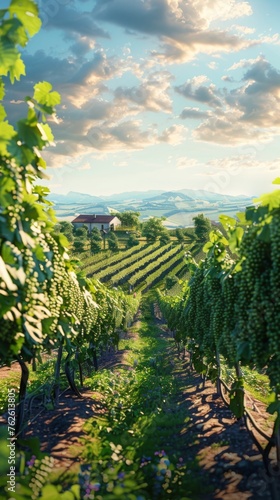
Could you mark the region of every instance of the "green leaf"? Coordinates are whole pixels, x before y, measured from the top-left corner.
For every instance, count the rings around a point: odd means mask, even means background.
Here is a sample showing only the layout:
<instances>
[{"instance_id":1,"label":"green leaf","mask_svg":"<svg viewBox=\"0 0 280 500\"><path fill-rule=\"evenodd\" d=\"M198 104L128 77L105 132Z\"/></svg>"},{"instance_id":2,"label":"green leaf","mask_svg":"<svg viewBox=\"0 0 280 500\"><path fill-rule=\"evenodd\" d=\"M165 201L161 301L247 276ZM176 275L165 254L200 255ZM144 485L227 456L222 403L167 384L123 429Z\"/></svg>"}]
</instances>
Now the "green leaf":
<instances>
[{"instance_id":1,"label":"green leaf","mask_svg":"<svg viewBox=\"0 0 280 500\"><path fill-rule=\"evenodd\" d=\"M1 75L0 77L0 100L2 100L4 98L5 94L5 86L1 78Z\"/></svg>"},{"instance_id":2,"label":"green leaf","mask_svg":"<svg viewBox=\"0 0 280 500\"><path fill-rule=\"evenodd\" d=\"M261 240L268 243L271 241L271 237L269 224L265 224L262 228L260 232L259 232L257 237Z\"/></svg>"},{"instance_id":3,"label":"green leaf","mask_svg":"<svg viewBox=\"0 0 280 500\"><path fill-rule=\"evenodd\" d=\"M280 207L280 190L278 189L279 190L274 190L273 192L266 194L264 194L258 198L253 201L256 203L261 203L261 205L267 205L270 211L271 210Z\"/></svg>"},{"instance_id":4,"label":"green leaf","mask_svg":"<svg viewBox=\"0 0 280 500\"><path fill-rule=\"evenodd\" d=\"M280 177L278 177L271 183L274 184L280 184Z\"/></svg>"},{"instance_id":5,"label":"green leaf","mask_svg":"<svg viewBox=\"0 0 280 500\"><path fill-rule=\"evenodd\" d=\"M43 141L51 143L54 141L54 137L51 130L50 126L47 124L38 123L37 126L41 134L42 140L45 140Z\"/></svg>"},{"instance_id":6,"label":"green leaf","mask_svg":"<svg viewBox=\"0 0 280 500\"><path fill-rule=\"evenodd\" d=\"M4 109L3 105L0 104L0 122L4 120L7 115L6 114L5 107ZM2 125L1 128L2 130Z\"/></svg>"},{"instance_id":7,"label":"green leaf","mask_svg":"<svg viewBox=\"0 0 280 500\"><path fill-rule=\"evenodd\" d=\"M240 247L241 242L243 237L244 232L243 228L239 226L240 227L236 227L229 239L229 249L233 251Z\"/></svg>"},{"instance_id":8,"label":"green leaf","mask_svg":"<svg viewBox=\"0 0 280 500\"><path fill-rule=\"evenodd\" d=\"M42 139L41 134L38 128L29 124L31 123L27 120L20 120L18 123L18 132L21 142L25 143L29 148L37 147L40 149L42 149L44 145L44 141Z\"/></svg>"},{"instance_id":9,"label":"green leaf","mask_svg":"<svg viewBox=\"0 0 280 500\"><path fill-rule=\"evenodd\" d=\"M237 359L244 362L245 363L250 361L251 359L251 351L249 342L245 341L238 343L237 350Z\"/></svg>"},{"instance_id":10,"label":"green leaf","mask_svg":"<svg viewBox=\"0 0 280 500\"><path fill-rule=\"evenodd\" d=\"M63 247L68 248L69 246L69 242L66 237L67 236L65 236L61 233L60 232L57 236L57 238L59 242L59 244Z\"/></svg>"},{"instance_id":11,"label":"green leaf","mask_svg":"<svg viewBox=\"0 0 280 500\"><path fill-rule=\"evenodd\" d=\"M2 122L1 121L1 125L0 146L0 155L5 156L9 155L8 154L8 150L7 149L8 143L16 133L12 125L11 125L6 121Z\"/></svg>"},{"instance_id":12,"label":"green leaf","mask_svg":"<svg viewBox=\"0 0 280 500\"><path fill-rule=\"evenodd\" d=\"M275 401L269 405L267 409L268 413L273 414L276 412L277 412L279 416L280 414L280 401L279 400Z\"/></svg>"},{"instance_id":13,"label":"green leaf","mask_svg":"<svg viewBox=\"0 0 280 500\"><path fill-rule=\"evenodd\" d=\"M209 250L213 248L214 244L211 242L207 242L203 247L203 251L204 253L208 253Z\"/></svg>"},{"instance_id":14,"label":"green leaf","mask_svg":"<svg viewBox=\"0 0 280 500\"><path fill-rule=\"evenodd\" d=\"M42 331L42 327L41 322L37 321L36 327L32 324L25 318L24 324L24 328L29 335L33 343L37 344L38 343L42 343L43 339Z\"/></svg>"},{"instance_id":15,"label":"green leaf","mask_svg":"<svg viewBox=\"0 0 280 500\"><path fill-rule=\"evenodd\" d=\"M15 18L11 18L6 20L5 21L1 26L2 30L2 35L5 35L7 39L11 42L16 46L18 44L22 46L23 47L27 44L28 40L28 37L26 32L22 23L19 19Z\"/></svg>"},{"instance_id":16,"label":"green leaf","mask_svg":"<svg viewBox=\"0 0 280 500\"><path fill-rule=\"evenodd\" d=\"M226 215L220 215L219 218L219 220L224 228L227 230L229 229L233 229L236 225L237 222L236 219L233 218Z\"/></svg>"},{"instance_id":17,"label":"green leaf","mask_svg":"<svg viewBox=\"0 0 280 500\"><path fill-rule=\"evenodd\" d=\"M51 92L52 88L53 88L51 84L48 82L43 81L38 83L34 86L34 99L39 102L38 103L52 107L60 103L61 99L59 93L55 91Z\"/></svg>"},{"instance_id":18,"label":"green leaf","mask_svg":"<svg viewBox=\"0 0 280 500\"><path fill-rule=\"evenodd\" d=\"M17 260L9 243L8 242L4 242L2 246L2 257L5 263L14 266L17 262Z\"/></svg>"},{"instance_id":19,"label":"green leaf","mask_svg":"<svg viewBox=\"0 0 280 500\"><path fill-rule=\"evenodd\" d=\"M22 60L19 55L19 57L12 67L10 69L10 79L11 83L14 83L14 80L20 80L20 76L25 75L25 66Z\"/></svg>"},{"instance_id":20,"label":"green leaf","mask_svg":"<svg viewBox=\"0 0 280 500\"><path fill-rule=\"evenodd\" d=\"M8 146L7 147L8 152L11 155L18 165L27 165L32 164L35 158L36 158L35 154L32 149L29 148L25 145L21 143L18 143L18 138L16 135L10 142Z\"/></svg>"},{"instance_id":21,"label":"green leaf","mask_svg":"<svg viewBox=\"0 0 280 500\"><path fill-rule=\"evenodd\" d=\"M11 191L13 191L15 187L15 183L14 179L11 179L11 177L6 177L3 179L1 179L0 187L0 191L1 205L5 207L6 207L10 204L11 200ZM6 204L6 200L2 199L7 195L7 201L8 205Z\"/></svg>"},{"instance_id":22,"label":"green leaf","mask_svg":"<svg viewBox=\"0 0 280 500\"><path fill-rule=\"evenodd\" d=\"M15 291L17 290L17 286L13 283L8 272L4 261L2 257L0 255L0 276L6 285L7 289L11 291Z\"/></svg>"},{"instance_id":23,"label":"green leaf","mask_svg":"<svg viewBox=\"0 0 280 500\"><path fill-rule=\"evenodd\" d=\"M40 19L38 16L38 7L33 0L12 0L9 9L11 16L15 15L22 23L24 27L31 37L35 35L39 30L42 24Z\"/></svg>"},{"instance_id":24,"label":"green leaf","mask_svg":"<svg viewBox=\"0 0 280 500\"><path fill-rule=\"evenodd\" d=\"M235 215L237 216L239 220L242 225L246 225L246 221L247 223L246 219L245 212L239 212Z\"/></svg>"},{"instance_id":25,"label":"green leaf","mask_svg":"<svg viewBox=\"0 0 280 500\"><path fill-rule=\"evenodd\" d=\"M4 38L0 39L0 75L8 76L7 75L10 69L16 62L18 58L18 51L11 42Z\"/></svg>"}]
</instances>

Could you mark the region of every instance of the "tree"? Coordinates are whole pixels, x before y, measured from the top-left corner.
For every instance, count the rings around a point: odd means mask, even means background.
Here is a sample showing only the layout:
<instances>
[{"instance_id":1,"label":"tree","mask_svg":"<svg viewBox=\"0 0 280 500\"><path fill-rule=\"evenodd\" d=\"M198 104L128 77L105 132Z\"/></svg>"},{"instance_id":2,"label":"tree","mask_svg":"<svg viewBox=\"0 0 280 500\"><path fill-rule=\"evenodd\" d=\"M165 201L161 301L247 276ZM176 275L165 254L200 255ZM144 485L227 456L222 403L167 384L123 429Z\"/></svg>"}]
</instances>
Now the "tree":
<instances>
[{"instance_id":1,"label":"tree","mask_svg":"<svg viewBox=\"0 0 280 500\"><path fill-rule=\"evenodd\" d=\"M132 248L134 246L140 245L138 244L140 243L135 234L130 234L126 244L127 249L128 248Z\"/></svg>"},{"instance_id":2,"label":"tree","mask_svg":"<svg viewBox=\"0 0 280 500\"><path fill-rule=\"evenodd\" d=\"M193 218L194 222L194 238L195 238L193 246L189 249L195 254L199 253L205 244L208 240L209 233L211 229L211 221L202 214L199 214L199 215Z\"/></svg>"},{"instance_id":3,"label":"tree","mask_svg":"<svg viewBox=\"0 0 280 500\"><path fill-rule=\"evenodd\" d=\"M91 252L93 253L97 253L101 251L102 245L102 238L100 232L97 228L93 228L93 229L90 236L90 244Z\"/></svg>"},{"instance_id":4,"label":"tree","mask_svg":"<svg viewBox=\"0 0 280 500\"><path fill-rule=\"evenodd\" d=\"M80 227L76 229L75 230L75 237L81 237L82 239L86 239L88 236L88 230L87 226L83 226L81 227Z\"/></svg>"},{"instance_id":5,"label":"tree","mask_svg":"<svg viewBox=\"0 0 280 500\"><path fill-rule=\"evenodd\" d=\"M197 236L198 240L200 240L204 242L208 241L208 236L211 229L211 221L202 214L200 214L193 218L195 229L195 235Z\"/></svg>"},{"instance_id":6,"label":"tree","mask_svg":"<svg viewBox=\"0 0 280 500\"><path fill-rule=\"evenodd\" d=\"M140 212L132 211L125 211L117 214L117 216L120 220L122 224L122 226L127 227L138 227L139 225L139 220Z\"/></svg>"},{"instance_id":7,"label":"tree","mask_svg":"<svg viewBox=\"0 0 280 500\"><path fill-rule=\"evenodd\" d=\"M119 247L118 240L118 239L115 233L111 231L108 236L107 240L109 249L112 251L117 251Z\"/></svg>"},{"instance_id":8,"label":"tree","mask_svg":"<svg viewBox=\"0 0 280 500\"><path fill-rule=\"evenodd\" d=\"M75 239L73 245L73 251L76 253L81 253L87 250L87 241L83 239Z\"/></svg>"},{"instance_id":9,"label":"tree","mask_svg":"<svg viewBox=\"0 0 280 500\"><path fill-rule=\"evenodd\" d=\"M177 239L179 243L183 243L185 238L184 234L182 230L183 229L177 228L175 232L176 236Z\"/></svg>"},{"instance_id":10,"label":"tree","mask_svg":"<svg viewBox=\"0 0 280 500\"><path fill-rule=\"evenodd\" d=\"M65 235L67 239L70 243L73 243L74 239L73 230L74 230L74 226L70 222L66 221L61 221L55 225L54 230L57 233L61 233Z\"/></svg>"},{"instance_id":11,"label":"tree","mask_svg":"<svg viewBox=\"0 0 280 500\"><path fill-rule=\"evenodd\" d=\"M170 242L171 238L170 234L167 229L164 228L164 233L163 231L159 238L159 239L162 245L164 245Z\"/></svg>"},{"instance_id":12,"label":"tree","mask_svg":"<svg viewBox=\"0 0 280 500\"><path fill-rule=\"evenodd\" d=\"M68 221L60 221L58 225L59 225L60 231L60 232L65 234L69 233L73 233L74 228L73 224Z\"/></svg>"},{"instance_id":13,"label":"tree","mask_svg":"<svg viewBox=\"0 0 280 500\"><path fill-rule=\"evenodd\" d=\"M168 275L165 279L165 286L167 290L169 290L179 282L179 278L175 275Z\"/></svg>"},{"instance_id":14,"label":"tree","mask_svg":"<svg viewBox=\"0 0 280 500\"><path fill-rule=\"evenodd\" d=\"M165 218L163 217L159 218L155 217L151 217L148 221L144 223L142 233L143 236L146 237L148 243L154 243L158 238L164 234L166 230L163 225L162 223Z\"/></svg>"}]
</instances>

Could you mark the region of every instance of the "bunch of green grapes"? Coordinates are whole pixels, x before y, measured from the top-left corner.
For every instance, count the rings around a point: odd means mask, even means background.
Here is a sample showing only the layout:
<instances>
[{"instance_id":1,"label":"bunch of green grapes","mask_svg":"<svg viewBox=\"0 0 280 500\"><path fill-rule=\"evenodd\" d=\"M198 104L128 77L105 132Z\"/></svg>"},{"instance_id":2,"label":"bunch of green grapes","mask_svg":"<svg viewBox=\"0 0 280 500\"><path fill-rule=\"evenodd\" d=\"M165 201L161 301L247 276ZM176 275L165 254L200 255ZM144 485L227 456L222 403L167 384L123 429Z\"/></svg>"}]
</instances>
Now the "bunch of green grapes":
<instances>
[{"instance_id":1,"label":"bunch of green grapes","mask_svg":"<svg viewBox=\"0 0 280 500\"><path fill-rule=\"evenodd\" d=\"M268 373L270 377L272 387L274 387L280 394L280 372L279 368L280 364L280 333L279 329L280 321L280 211L278 208L274 214L271 222L269 226L270 230L271 252L271 262L272 262L269 279L270 289L270 299L266 309L266 317L268 325L267 333L270 353L271 357L268 368Z\"/></svg>"},{"instance_id":2,"label":"bunch of green grapes","mask_svg":"<svg viewBox=\"0 0 280 500\"><path fill-rule=\"evenodd\" d=\"M236 363L237 357L236 344L235 331L237 322L235 312L235 307L238 296L239 291L238 287L236 283L236 274L228 276L223 283L223 310L222 333L219 345L219 349L231 367Z\"/></svg>"},{"instance_id":3,"label":"bunch of green grapes","mask_svg":"<svg viewBox=\"0 0 280 500\"><path fill-rule=\"evenodd\" d=\"M220 280L216 277L209 277L207 281L208 281L208 290L209 300L211 304L211 310L210 327L209 329L211 334L213 346L219 347L221 339L223 318L224 303L221 284Z\"/></svg>"},{"instance_id":4,"label":"bunch of green grapes","mask_svg":"<svg viewBox=\"0 0 280 500\"><path fill-rule=\"evenodd\" d=\"M198 267L195 272L190 282L190 286L188 298L185 304L185 308L182 314L182 321L184 324L185 329L187 333L187 337L197 342L199 341L199 316L197 315L200 305L202 305L203 295L203 287L204 271L202 267Z\"/></svg>"},{"instance_id":5,"label":"bunch of green grapes","mask_svg":"<svg viewBox=\"0 0 280 500\"><path fill-rule=\"evenodd\" d=\"M244 235L240 250L242 262L242 270L238 273L237 280L239 290L238 299L236 305L236 312L238 319L238 342L246 342L250 346L252 359L256 361L258 354L252 351L252 347L256 345L257 339L253 339L252 336L260 335L260 341L263 334L265 335L265 331L263 331L263 322L259 313L258 306L258 297L260 286L261 275L264 267L269 259L269 255L267 255L267 243L257 237L258 227L253 225L249 227Z\"/></svg>"},{"instance_id":6,"label":"bunch of green grapes","mask_svg":"<svg viewBox=\"0 0 280 500\"><path fill-rule=\"evenodd\" d=\"M193 337L196 347L195 351L202 361L206 360L207 364L213 363L213 356L215 356L215 349L213 350L213 340L211 336L211 298L209 294L208 281L205 277L205 269L208 263L204 262L196 271L194 285L194 290L192 290L192 283L190 286L190 295L195 291L195 296L193 300L194 306L191 312L194 314Z\"/></svg>"}]
</instances>

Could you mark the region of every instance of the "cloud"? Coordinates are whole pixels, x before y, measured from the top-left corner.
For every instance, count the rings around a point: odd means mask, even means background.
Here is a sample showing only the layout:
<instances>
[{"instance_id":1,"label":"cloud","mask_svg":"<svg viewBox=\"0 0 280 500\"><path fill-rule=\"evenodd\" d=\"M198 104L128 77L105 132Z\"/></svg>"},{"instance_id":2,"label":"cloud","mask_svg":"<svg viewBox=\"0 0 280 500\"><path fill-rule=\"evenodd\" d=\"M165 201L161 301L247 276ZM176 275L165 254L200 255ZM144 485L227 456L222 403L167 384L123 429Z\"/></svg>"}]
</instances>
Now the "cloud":
<instances>
[{"instance_id":1,"label":"cloud","mask_svg":"<svg viewBox=\"0 0 280 500\"><path fill-rule=\"evenodd\" d=\"M252 124L247 124L241 121L242 116L239 111L230 110L222 115L216 116L214 113L192 133L195 140L210 142L226 146L235 146L241 144L254 143L259 141L266 142L271 140L271 131L255 126Z\"/></svg>"},{"instance_id":2,"label":"cloud","mask_svg":"<svg viewBox=\"0 0 280 500\"><path fill-rule=\"evenodd\" d=\"M187 107L185 108L184 108L180 115L180 118L183 119L204 119L209 117L209 112L207 111L202 111L198 109L200 108Z\"/></svg>"},{"instance_id":3,"label":"cloud","mask_svg":"<svg viewBox=\"0 0 280 500\"><path fill-rule=\"evenodd\" d=\"M77 37L76 40L72 46L70 46L69 50L78 58L82 58L87 54L94 49L95 44L94 43L90 38L83 36L81 37Z\"/></svg>"},{"instance_id":4,"label":"cloud","mask_svg":"<svg viewBox=\"0 0 280 500\"><path fill-rule=\"evenodd\" d=\"M213 21L222 20L229 20L252 15L253 12L249 2L238 2L234 0L227 0L226 2L223 0L194 0L193 4L199 12L201 17L205 20L206 26L209 26Z\"/></svg>"},{"instance_id":5,"label":"cloud","mask_svg":"<svg viewBox=\"0 0 280 500\"><path fill-rule=\"evenodd\" d=\"M70 7L66 5L62 5L61 2L55 1L57 2L42 2L40 8L40 15L43 28L47 30L58 29L70 34L77 34L93 38L100 37L105 38L109 38L109 34L96 24L91 11L81 11L75 8Z\"/></svg>"},{"instance_id":6,"label":"cloud","mask_svg":"<svg viewBox=\"0 0 280 500\"><path fill-rule=\"evenodd\" d=\"M198 160L186 157L181 157L177 159L176 160L176 167L178 170L189 169L189 168L192 169L198 166L199 164Z\"/></svg>"},{"instance_id":7,"label":"cloud","mask_svg":"<svg viewBox=\"0 0 280 500\"><path fill-rule=\"evenodd\" d=\"M191 100L196 101L214 108L221 107L222 103L221 102L221 97L216 89L215 85L211 84L208 87L204 85L199 84L202 79L194 78L195 79L190 79L184 84L179 86L175 86L175 91L178 93Z\"/></svg>"},{"instance_id":8,"label":"cloud","mask_svg":"<svg viewBox=\"0 0 280 500\"><path fill-rule=\"evenodd\" d=\"M160 51L152 51L153 57L164 64L168 61L181 62L193 59L197 53L201 52L210 54L218 51L225 52L236 50L250 46L254 41L246 40L238 34L231 34L224 30L210 28L211 23L217 20L223 20L233 19L252 14L252 10L248 2L238 2L234 0L226 2L222 0L191 0L187 3L183 0L136 0L132 3L125 0L97 0L96 5L93 11L96 21L105 21L135 32L157 37L160 43Z\"/></svg>"},{"instance_id":9,"label":"cloud","mask_svg":"<svg viewBox=\"0 0 280 500\"><path fill-rule=\"evenodd\" d=\"M239 32L243 34L252 34L256 32L255 28L252 28L247 26L237 25L235 24L230 27L230 31L235 31Z\"/></svg>"},{"instance_id":10,"label":"cloud","mask_svg":"<svg viewBox=\"0 0 280 500\"><path fill-rule=\"evenodd\" d=\"M223 77L221 78L223 81L231 83L234 82L234 79L231 77L227 75L223 75L225 76L221 76Z\"/></svg>"},{"instance_id":11,"label":"cloud","mask_svg":"<svg viewBox=\"0 0 280 500\"><path fill-rule=\"evenodd\" d=\"M232 146L260 141L267 142L280 133L280 72L269 63L262 55L256 59L242 60L232 66L231 70L241 69L245 70L240 84L230 91L225 88L217 89L213 84L205 85L200 84L201 80L188 80L185 84L175 87L175 90L189 100L202 104L204 109L187 107L180 113L180 118L199 118L205 120L193 131L193 137L197 140ZM223 81L235 81L230 77L223 77ZM205 112L206 105L209 109Z\"/></svg>"},{"instance_id":12,"label":"cloud","mask_svg":"<svg viewBox=\"0 0 280 500\"><path fill-rule=\"evenodd\" d=\"M187 132L187 128L182 125L172 125L172 126L164 130L164 131L159 137L159 141L162 142L168 143L175 146L176 145L181 144L186 138Z\"/></svg>"},{"instance_id":13,"label":"cloud","mask_svg":"<svg viewBox=\"0 0 280 500\"><path fill-rule=\"evenodd\" d=\"M169 113L172 111L172 101L168 93L170 89L170 80L174 77L167 71L165 72L154 72L139 85L128 88L121 87L117 87L114 92L115 97L117 101L127 100L138 106L143 108L144 110L155 111L155 112L162 111Z\"/></svg>"},{"instance_id":14,"label":"cloud","mask_svg":"<svg viewBox=\"0 0 280 500\"><path fill-rule=\"evenodd\" d=\"M185 127L178 125L174 125L166 129L161 134L157 131L156 127L152 126L145 130L143 130L141 120L127 120L112 126L110 124L90 128L87 135L87 139L93 149L97 150L110 152L132 150L140 150L145 148L162 142L174 145L181 143L184 139L186 131Z\"/></svg>"},{"instance_id":15,"label":"cloud","mask_svg":"<svg viewBox=\"0 0 280 500\"><path fill-rule=\"evenodd\" d=\"M219 64L215 61L213 61L209 63L208 66L209 68L213 70L217 69L218 65Z\"/></svg>"}]
</instances>

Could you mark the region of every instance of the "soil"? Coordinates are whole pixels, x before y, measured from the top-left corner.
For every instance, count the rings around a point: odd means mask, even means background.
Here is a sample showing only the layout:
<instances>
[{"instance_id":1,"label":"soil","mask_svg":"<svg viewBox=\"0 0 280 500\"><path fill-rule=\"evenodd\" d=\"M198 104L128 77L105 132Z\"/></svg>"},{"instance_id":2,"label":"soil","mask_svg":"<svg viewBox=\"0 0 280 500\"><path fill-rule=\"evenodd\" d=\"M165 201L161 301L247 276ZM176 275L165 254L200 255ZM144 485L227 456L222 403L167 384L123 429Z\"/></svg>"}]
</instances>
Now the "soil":
<instances>
[{"instance_id":1,"label":"soil","mask_svg":"<svg viewBox=\"0 0 280 500\"><path fill-rule=\"evenodd\" d=\"M169 360L171 373L177 378L181 391L177 404L184 408L191 419L185 429L175 429L174 441L186 463L198 460L198 478L212 486L213 492L203 496L200 500L228 500L271 499L269 482L266 478L261 456L246 429L243 420L236 420L229 409L224 404L221 398L216 395L216 389L209 380L203 387L199 376L191 370L187 355L180 363L180 370L177 362L174 364L174 350L170 349L166 354ZM55 466L63 474L68 471L76 471L80 465L81 445L79 440L83 434L83 425L88 418L100 415L106 411L98 399L99 394L85 388L81 390L83 398L79 398L68 390L61 394L59 408L48 411L44 409L28 427L24 437L39 437L42 451L50 453L55 460ZM266 433L271 434L272 423L265 411L265 405L253 398L250 402L252 415L258 424ZM121 350L104 359L100 367L114 370L121 367L131 369L126 362L127 350ZM156 320L163 336L171 336L160 320ZM127 338L138 335L134 333L128 333ZM258 435L259 441L265 444L265 440ZM33 411L38 413L35 406ZM1 378L2 374L3 367L0 371Z\"/></svg>"}]
</instances>

